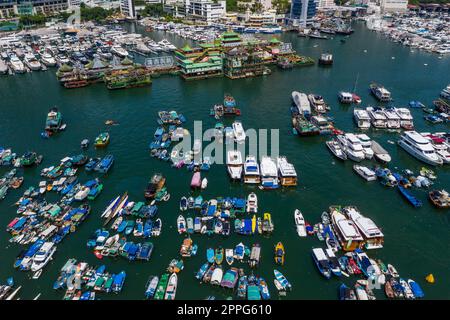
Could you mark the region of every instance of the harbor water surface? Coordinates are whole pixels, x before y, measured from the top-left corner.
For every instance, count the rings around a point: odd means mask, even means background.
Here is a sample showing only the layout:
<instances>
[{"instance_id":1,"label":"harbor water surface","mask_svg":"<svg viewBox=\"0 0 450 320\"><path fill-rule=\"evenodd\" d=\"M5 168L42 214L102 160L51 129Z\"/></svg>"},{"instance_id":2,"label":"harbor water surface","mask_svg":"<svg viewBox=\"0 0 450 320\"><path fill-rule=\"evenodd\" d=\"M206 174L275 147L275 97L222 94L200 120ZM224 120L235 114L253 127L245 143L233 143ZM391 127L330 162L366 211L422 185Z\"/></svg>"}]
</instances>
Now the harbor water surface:
<instances>
[{"instance_id":1,"label":"harbor water surface","mask_svg":"<svg viewBox=\"0 0 450 320\"><path fill-rule=\"evenodd\" d=\"M156 119L158 110L175 110L184 114L187 119L186 128L193 129L193 120L202 120L204 130L214 126L215 120L208 114L213 104L222 102L224 93L232 93L242 111L241 119L245 128L280 129L280 154L285 155L296 167L299 178L298 188L272 191L261 191L254 187L229 182L225 166L215 164L206 175L209 181L208 188L202 192L204 200L222 196L246 196L253 191L258 194L259 214L271 212L276 231L269 237L246 237L233 234L228 238L193 235L193 241L200 246L197 256L185 260L185 268L179 275L177 299L203 299L211 294L220 299L232 296L232 292L205 284L199 284L193 275L206 260L206 248L220 246L230 248L242 241L249 246L258 242L262 247L262 261L254 273L266 279L273 298L277 298L273 280L273 268L279 269L293 285L293 289L284 299L337 299L338 287L342 281L350 286L356 281L356 277L326 280L317 272L311 257L311 247L324 246L316 237L300 238L296 234L293 214L295 208L300 208L309 224L319 223L321 213L331 205L356 205L364 215L373 219L385 235L384 249L368 252L369 256L394 265L402 277L415 279L422 287L427 298L450 299L450 213L431 207L425 190L413 191L425 204L417 210L403 199L396 189L389 189L376 182L367 183L352 171L352 162L338 162L325 147L326 137L300 138L292 134L289 110L292 90L322 95L332 108L330 114L335 120L336 127L347 132L355 131L352 107L339 105L336 94L340 90L352 91L357 75L356 92L363 99L363 106L377 103L369 95L368 86L371 81L380 82L390 90L397 106L404 106L411 100L419 100L428 105L450 81L450 58L402 47L367 29L359 23L354 26L356 32L342 43L339 36L329 40L310 40L291 34L280 35L281 40L291 43L299 53L317 59L321 53L329 51L334 54L334 66L326 68L315 66L283 71L274 68L271 76L238 80L224 78L187 82L176 76L162 76L154 80L152 87L113 91L108 91L102 83L71 90L65 89L57 81L53 71L0 77L0 146L11 148L20 155L31 149L45 156L40 167L24 170L25 182L20 190L11 190L0 204L0 249L0 283L11 275L22 288L18 296L29 300L41 292L41 299L61 299L65 293L51 289L65 260L72 257L96 265L105 264L110 272L126 271L127 277L121 294L100 294L99 299L143 299L148 276L163 274L171 259L178 257L183 237L177 233L176 224L181 196L190 194L189 182L192 174L185 169L174 169L167 163L151 158L148 147L157 126ZM28 186L37 186L41 169L58 163L63 157L80 153L80 141L86 137L93 141L98 132L110 131L111 142L106 150L87 149L88 156L100 156L110 152L116 159L114 166L103 180L105 186L101 195L93 202L91 214L86 221L62 241L54 257L38 280L31 280L31 274L13 270L13 261L22 248L7 241L11 237L5 230L6 226L16 215L14 204ZM127 190L132 201L143 201L143 190L154 172L162 172L167 178L166 184L171 195L170 202L160 204L158 216L163 220L162 235L151 240L155 246L151 260L146 262L105 259L99 261L86 246L87 238L102 225L100 215L111 199ZM398 133L370 130L368 135L378 141L390 152L393 159L390 168L419 170L423 165L397 146ZM40 138L48 109L57 105L67 124L67 130L47 140ZM424 122L422 110L412 109L417 131L448 131L448 125L431 125ZM281 240L287 249L285 266L275 266L272 248ZM448 167L438 167L436 187L450 189L450 171ZM184 40L161 32L151 34L157 41L165 37L179 46L184 44ZM423 278L432 272L437 283L428 285ZM109 118L120 123L116 126L106 127L104 123ZM377 298L384 298L383 290L376 290ZM86 173L81 172L81 182L88 179ZM58 200L54 194L47 197L51 201ZM0 167L1 175L9 169Z\"/></svg>"}]
</instances>

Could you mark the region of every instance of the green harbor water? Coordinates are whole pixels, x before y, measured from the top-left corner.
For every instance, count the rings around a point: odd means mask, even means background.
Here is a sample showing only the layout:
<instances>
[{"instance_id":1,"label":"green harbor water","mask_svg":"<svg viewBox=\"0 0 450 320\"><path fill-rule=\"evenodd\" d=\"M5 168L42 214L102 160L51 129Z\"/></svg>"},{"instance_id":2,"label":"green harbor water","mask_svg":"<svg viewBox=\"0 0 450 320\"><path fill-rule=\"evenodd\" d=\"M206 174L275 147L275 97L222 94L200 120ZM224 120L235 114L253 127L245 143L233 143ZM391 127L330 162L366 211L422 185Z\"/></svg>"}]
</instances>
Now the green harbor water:
<instances>
[{"instance_id":1,"label":"green harbor water","mask_svg":"<svg viewBox=\"0 0 450 320\"><path fill-rule=\"evenodd\" d=\"M281 35L281 40L292 42L294 50L317 59L322 52L331 51L334 55L334 65L328 69L315 66L284 71L274 68L271 76L231 81L225 78L186 82L175 76L165 76L155 79L151 87L114 91L107 90L103 84L72 90L65 89L57 82L53 71L33 73L0 78L0 146L12 148L18 155L32 149L45 156L40 167L24 170L24 186L17 190L10 190L6 198L0 202L0 283L11 275L22 288L18 296L28 300L42 292L41 299L61 299L65 293L51 289L64 262L71 257L96 265L104 264L110 272L127 271L127 278L121 294L98 294L99 299L143 299L147 277L164 273L171 259L178 257L183 236L178 235L176 228L180 197L191 193L189 185L192 174L185 169L175 170L167 163L151 158L148 147L157 126L156 119L158 110L178 110L188 119L185 127L192 129L194 120L203 120L203 128L213 127L216 121L208 115L211 106L222 101L224 93L232 93L242 110L241 120L245 129L254 128L280 129L280 153L296 166L300 182L296 189L261 191L254 187L230 183L224 165L215 165L206 175L210 183L202 195L206 199L221 196L246 196L253 191L258 195L260 214L270 211L276 228L271 237L233 235L229 237L192 235L199 248L197 256L185 260L185 268L179 275L177 299L203 299L211 294L220 299L231 296L232 292L206 284L199 284L193 275L206 260L206 248L213 246L233 247L241 241L248 246L259 242L262 247L262 260L255 274L266 279L273 298L278 299L273 282L273 268L279 269L293 285L293 290L284 299L337 299L337 289L342 281L350 286L356 282L356 277L326 280L317 271L310 255L312 247L325 245L314 237L300 238L296 234L293 216L294 208L300 208L309 224L319 222L321 213L331 205L356 205L364 215L373 219L385 235L384 249L368 252L369 256L394 265L402 277L416 279L429 299L450 299L450 213L430 206L425 189L412 191L425 203L423 207L415 209L401 197L397 190L385 188L377 182L367 183L352 171L352 162L338 162L325 147L326 137L300 138L292 134L289 109L292 91L321 94L331 106L337 127L348 132L356 130L352 118L352 107L338 105L337 94L338 90L351 90L359 73L356 91L363 99L363 106L376 103L367 91L370 81L382 82L392 93L397 106L405 105L411 100L419 100L428 105L450 81L450 58L409 49L389 41L358 23L354 34L342 44L338 36L330 40L309 40L290 34ZM89 148L85 153L90 156L103 156L106 152L113 154L116 160L113 169L103 178L104 190L92 204L91 214L75 233L68 235L58 246L57 252L38 280L31 280L31 273L20 272L12 267L15 258L22 248L7 241L11 237L5 230L6 226L16 215L14 204L28 186L37 186L41 169L58 163L63 157L80 153L80 141L85 138L93 140L98 133L105 130L111 133L111 142L106 150L99 151ZM154 172L162 172L166 177L171 200L159 206L159 216L163 222L162 235L151 240L155 246L151 260L147 262L105 259L99 261L86 246L86 239L103 224L100 215L111 199L127 190L132 201L143 201L143 189ZM409 169L417 172L423 165L390 141L397 141L398 133L370 130L368 135L380 142L390 153L393 159L390 168ZM67 130L47 140L40 138L48 109L56 105L62 111ZM417 131L447 131L447 125L430 125L424 121L422 111L412 109ZM285 266L275 266L272 247L279 241L283 242L287 252ZM450 189L450 171L448 166L436 168L438 178L435 187ZM165 37L181 46L185 40L162 33L154 33L154 38L158 40ZM434 273L436 284L427 284L423 278L430 273ZM103 124L108 118L120 122L118 126L107 127ZM80 181L86 181L91 175L81 172ZM378 289L376 296L383 300L384 292ZM51 194L47 200L56 201L56 194ZM9 170L1 166L0 175ZM242 265L248 273L248 265Z\"/></svg>"}]
</instances>

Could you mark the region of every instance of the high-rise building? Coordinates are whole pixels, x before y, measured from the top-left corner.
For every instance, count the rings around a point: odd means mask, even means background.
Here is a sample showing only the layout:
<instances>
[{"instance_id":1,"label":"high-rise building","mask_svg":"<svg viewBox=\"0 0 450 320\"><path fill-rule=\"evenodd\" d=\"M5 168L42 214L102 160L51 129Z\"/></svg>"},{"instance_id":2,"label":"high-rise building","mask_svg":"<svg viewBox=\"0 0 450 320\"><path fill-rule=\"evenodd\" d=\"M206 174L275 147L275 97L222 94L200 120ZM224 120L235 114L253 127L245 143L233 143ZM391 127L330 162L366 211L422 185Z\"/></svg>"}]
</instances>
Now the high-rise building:
<instances>
[{"instance_id":1,"label":"high-rise building","mask_svg":"<svg viewBox=\"0 0 450 320\"><path fill-rule=\"evenodd\" d=\"M381 0L380 3L380 8L382 12L403 12L407 11L408 0Z\"/></svg>"},{"instance_id":2,"label":"high-rise building","mask_svg":"<svg viewBox=\"0 0 450 320\"><path fill-rule=\"evenodd\" d=\"M317 0L291 0L291 6L289 18L289 23L295 26L305 26L311 22L316 13L317 9Z\"/></svg>"},{"instance_id":3,"label":"high-rise building","mask_svg":"<svg viewBox=\"0 0 450 320\"><path fill-rule=\"evenodd\" d=\"M0 18L6 18L10 17L14 15L23 15L38 14L51 15L58 12L67 10L69 5L68 0L0 0Z\"/></svg>"},{"instance_id":4,"label":"high-rise building","mask_svg":"<svg viewBox=\"0 0 450 320\"><path fill-rule=\"evenodd\" d=\"M317 8L320 9L332 8L336 6L334 0L319 0L318 3Z\"/></svg>"},{"instance_id":5,"label":"high-rise building","mask_svg":"<svg viewBox=\"0 0 450 320\"><path fill-rule=\"evenodd\" d=\"M221 17L225 15L226 11L226 1L219 1L215 2L212 0L185 0L185 14L187 18L191 18L197 20L201 20L205 21L209 24L214 21L218 21Z\"/></svg>"},{"instance_id":6,"label":"high-rise building","mask_svg":"<svg viewBox=\"0 0 450 320\"><path fill-rule=\"evenodd\" d=\"M136 17L136 13L134 4L133 0L121 0L120 7L120 9L121 13L129 19L135 19Z\"/></svg>"}]
</instances>

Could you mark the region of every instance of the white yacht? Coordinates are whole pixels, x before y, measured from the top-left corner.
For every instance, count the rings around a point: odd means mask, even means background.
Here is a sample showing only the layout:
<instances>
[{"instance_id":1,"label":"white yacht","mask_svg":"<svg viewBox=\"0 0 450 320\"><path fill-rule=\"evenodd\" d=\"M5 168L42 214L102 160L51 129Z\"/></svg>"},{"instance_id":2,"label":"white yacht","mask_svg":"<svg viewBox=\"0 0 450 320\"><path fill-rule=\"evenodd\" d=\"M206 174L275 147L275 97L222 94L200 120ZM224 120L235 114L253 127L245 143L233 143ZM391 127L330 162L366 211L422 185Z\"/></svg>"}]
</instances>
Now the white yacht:
<instances>
[{"instance_id":1,"label":"white yacht","mask_svg":"<svg viewBox=\"0 0 450 320\"><path fill-rule=\"evenodd\" d=\"M328 111L328 107L325 102L322 96L313 94L309 94L308 97L308 99L315 112L320 113L325 113Z\"/></svg>"},{"instance_id":2,"label":"white yacht","mask_svg":"<svg viewBox=\"0 0 450 320\"><path fill-rule=\"evenodd\" d=\"M421 161L427 163L431 165L439 165L443 163L442 159L438 156L429 140L424 137L420 134L415 131L407 131L402 134L398 143L403 149L416 158Z\"/></svg>"},{"instance_id":3,"label":"white yacht","mask_svg":"<svg viewBox=\"0 0 450 320\"><path fill-rule=\"evenodd\" d=\"M354 119L357 126L361 129L369 129L371 125L370 119L371 121L371 119L367 110L355 108L353 112Z\"/></svg>"},{"instance_id":4,"label":"white yacht","mask_svg":"<svg viewBox=\"0 0 450 320\"><path fill-rule=\"evenodd\" d=\"M16 56L11 56L10 61L10 66L13 72L18 73L25 73L26 71L25 67L21 60Z\"/></svg>"},{"instance_id":5,"label":"white yacht","mask_svg":"<svg viewBox=\"0 0 450 320\"><path fill-rule=\"evenodd\" d=\"M438 156L442 159L443 163L446 164L450 163L450 156L449 147L446 143L446 139L430 134L426 133L422 133L422 136L429 140Z\"/></svg>"},{"instance_id":6,"label":"white yacht","mask_svg":"<svg viewBox=\"0 0 450 320\"><path fill-rule=\"evenodd\" d=\"M4 74L8 73L8 67L6 63L1 59L0 60L0 74Z\"/></svg>"},{"instance_id":7,"label":"white yacht","mask_svg":"<svg viewBox=\"0 0 450 320\"><path fill-rule=\"evenodd\" d=\"M260 163L261 175L261 180L262 188L267 189L274 189L279 187L278 180L278 172L276 164L271 158L267 156L263 156Z\"/></svg>"},{"instance_id":8,"label":"white yacht","mask_svg":"<svg viewBox=\"0 0 450 320\"><path fill-rule=\"evenodd\" d=\"M395 111L400 118L400 126L405 129L407 130L411 130L414 128L413 119L413 118L409 109L405 108L394 108Z\"/></svg>"},{"instance_id":9,"label":"white yacht","mask_svg":"<svg viewBox=\"0 0 450 320\"><path fill-rule=\"evenodd\" d=\"M401 127L400 122L400 118L398 114L392 109L384 109L383 111L386 117L387 121L387 128L392 129L398 129Z\"/></svg>"},{"instance_id":10,"label":"white yacht","mask_svg":"<svg viewBox=\"0 0 450 320\"><path fill-rule=\"evenodd\" d=\"M365 155L361 143L357 137L353 134L352 133L348 133L346 134L337 136L337 141L340 145L341 149L346 153L348 158L354 161L359 162L365 159Z\"/></svg>"},{"instance_id":11,"label":"white yacht","mask_svg":"<svg viewBox=\"0 0 450 320\"><path fill-rule=\"evenodd\" d=\"M277 165L279 174L280 182L282 186L296 186L297 184L297 174L294 165L288 162L286 157L282 156L281 156L277 158Z\"/></svg>"},{"instance_id":12,"label":"white yacht","mask_svg":"<svg viewBox=\"0 0 450 320\"><path fill-rule=\"evenodd\" d=\"M443 98L448 99L450 99L450 84L440 92L440 96Z\"/></svg>"},{"instance_id":13,"label":"white yacht","mask_svg":"<svg viewBox=\"0 0 450 320\"><path fill-rule=\"evenodd\" d=\"M300 237L305 237L307 236L305 220L300 210L296 209L295 208L294 216L297 232Z\"/></svg>"},{"instance_id":14,"label":"white yacht","mask_svg":"<svg viewBox=\"0 0 450 320\"><path fill-rule=\"evenodd\" d=\"M166 39L164 39L159 42L158 41L158 45L167 50L168 51L173 51L177 49L176 46L175 46Z\"/></svg>"},{"instance_id":15,"label":"white yacht","mask_svg":"<svg viewBox=\"0 0 450 320\"><path fill-rule=\"evenodd\" d=\"M52 242L45 242L36 254L34 255L33 260L31 267L31 271L35 272L43 268L51 259L53 255L56 250L56 245Z\"/></svg>"},{"instance_id":16,"label":"white yacht","mask_svg":"<svg viewBox=\"0 0 450 320\"><path fill-rule=\"evenodd\" d=\"M366 159L372 159L373 155L374 157L374 152L372 149L372 145L370 137L369 137L365 134L357 134L356 136L360 141L363 148L363 150Z\"/></svg>"},{"instance_id":17,"label":"white yacht","mask_svg":"<svg viewBox=\"0 0 450 320\"><path fill-rule=\"evenodd\" d=\"M141 42L136 45L136 51L137 51L143 54L149 54L153 52L150 48L145 45L145 44Z\"/></svg>"},{"instance_id":18,"label":"white yacht","mask_svg":"<svg viewBox=\"0 0 450 320\"><path fill-rule=\"evenodd\" d=\"M53 56L49 53L45 53L41 56L41 60L44 65L48 67L54 67L56 65L56 61Z\"/></svg>"},{"instance_id":19,"label":"white yacht","mask_svg":"<svg viewBox=\"0 0 450 320\"><path fill-rule=\"evenodd\" d=\"M249 154L246 158L244 165L244 183L251 184L259 184L261 180L260 174L260 170L259 165L255 157Z\"/></svg>"},{"instance_id":20,"label":"white yacht","mask_svg":"<svg viewBox=\"0 0 450 320\"><path fill-rule=\"evenodd\" d=\"M120 46L118 45L116 45L111 48L111 53L112 53L122 58L124 58L128 56L128 52Z\"/></svg>"},{"instance_id":21,"label":"white yacht","mask_svg":"<svg viewBox=\"0 0 450 320\"><path fill-rule=\"evenodd\" d=\"M387 89L380 85L375 84L371 84L370 86L372 94L380 101L383 102L387 102L392 100L391 98L391 94Z\"/></svg>"},{"instance_id":22,"label":"white yacht","mask_svg":"<svg viewBox=\"0 0 450 320\"><path fill-rule=\"evenodd\" d=\"M367 167L355 164L353 167L354 171L363 178L367 181L373 181L377 179L375 172Z\"/></svg>"},{"instance_id":23,"label":"white yacht","mask_svg":"<svg viewBox=\"0 0 450 320\"><path fill-rule=\"evenodd\" d=\"M27 66L27 67L33 71L36 71L41 69L41 63L36 59L35 55L31 53L28 53L25 55L24 62Z\"/></svg>"},{"instance_id":24,"label":"white yacht","mask_svg":"<svg viewBox=\"0 0 450 320\"><path fill-rule=\"evenodd\" d=\"M385 114L381 108L379 108L367 107L366 110L368 113L371 120L371 124L376 128L387 128L387 119Z\"/></svg>"},{"instance_id":25,"label":"white yacht","mask_svg":"<svg viewBox=\"0 0 450 320\"><path fill-rule=\"evenodd\" d=\"M327 141L326 144L329 149L333 154L335 156L339 159L343 160L347 160L347 156L343 149L341 147L340 143L336 140L329 140L331 141Z\"/></svg>"},{"instance_id":26,"label":"white yacht","mask_svg":"<svg viewBox=\"0 0 450 320\"><path fill-rule=\"evenodd\" d=\"M231 179L238 180L240 180L242 175L243 167L242 155L240 151L236 150L229 150L227 154L227 169Z\"/></svg>"},{"instance_id":27,"label":"white yacht","mask_svg":"<svg viewBox=\"0 0 450 320\"><path fill-rule=\"evenodd\" d=\"M365 245L364 245L366 249L378 249L383 247L384 235L374 222L369 218L363 216L356 207L346 207L342 210L348 218L354 222L363 236L365 240Z\"/></svg>"},{"instance_id":28,"label":"white yacht","mask_svg":"<svg viewBox=\"0 0 450 320\"><path fill-rule=\"evenodd\" d=\"M256 194L252 192L252 193L249 194L247 199L246 208L247 213L257 213L258 207L258 202Z\"/></svg>"},{"instance_id":29,"label":"white yacht","mask_svg":"<svg viewBox=\"0 0 450 320\"><path fill-rule=\"evenodd\" d=\"M302 115L311 113L311 107L310 103L306 94L297 92L298 91L293 91L292 94L292 99L298 110L298 113L302 114Z\"/></svg>"},{"instance_id":30,"label":"white yacht","mask_svg":"<svg viewBox=\"0 0 450 320\"><path fill-rule=\"evenodd\" d=\"M238 143L244 143L246 138L246 134L240 121L234 121L232 125L235 141Z\"/></svg>"}]
</instances>

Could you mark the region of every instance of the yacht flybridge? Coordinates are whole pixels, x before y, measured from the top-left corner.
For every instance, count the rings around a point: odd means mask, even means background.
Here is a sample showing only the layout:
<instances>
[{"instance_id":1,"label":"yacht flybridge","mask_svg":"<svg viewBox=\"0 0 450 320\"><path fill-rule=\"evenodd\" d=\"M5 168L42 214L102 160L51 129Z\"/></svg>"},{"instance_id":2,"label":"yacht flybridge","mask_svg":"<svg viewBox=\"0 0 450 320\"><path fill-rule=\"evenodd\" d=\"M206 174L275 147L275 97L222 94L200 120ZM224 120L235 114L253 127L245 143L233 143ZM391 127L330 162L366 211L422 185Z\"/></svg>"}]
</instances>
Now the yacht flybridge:
<instances>
[{"instance_id":1,"label":"yacht flybridge","mask_svg":"<svg viewBox=\"0 0 450 320\"><path fill-rule=\"evenodd\" d=\"M435 150L430 141L415 131L407 131L403 133L398 142L399 146L400 146L411 155L421 161L431 165L441 165L443 162L442 158L439 157Z\"/></svg>"}]
</instances>

